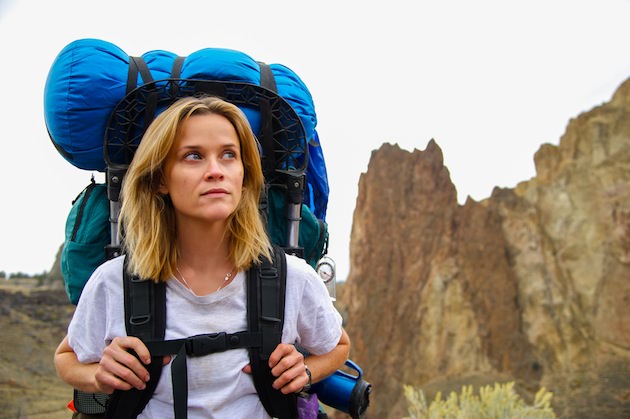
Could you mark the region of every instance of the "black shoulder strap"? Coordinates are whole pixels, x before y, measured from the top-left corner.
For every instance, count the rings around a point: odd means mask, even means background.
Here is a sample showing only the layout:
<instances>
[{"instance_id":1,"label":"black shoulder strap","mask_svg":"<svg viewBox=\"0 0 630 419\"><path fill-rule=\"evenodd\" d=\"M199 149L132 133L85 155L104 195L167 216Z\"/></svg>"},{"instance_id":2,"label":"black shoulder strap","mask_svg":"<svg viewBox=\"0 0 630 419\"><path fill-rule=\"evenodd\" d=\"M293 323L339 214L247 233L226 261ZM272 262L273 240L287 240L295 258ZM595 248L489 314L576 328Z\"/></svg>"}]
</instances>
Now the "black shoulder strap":
<instances>
[{"instance_id":1,"label":"black shoulder strap","mask_svg":"<svg viewBox=\"0 0 630 419\"><path fill-rule=\"evenodd\" d=\"M262 346L249 348L251 366L255 386L264 407L271 416L282 419L297 418L297 399L295 394L285 395L271 386L275 379L268 365L268 359L275 348L281 341L284 318L286 282L286 258L282 249L274 246L273 262L265 259L259 267L255 267L248 272L248 295L247 299L248 309L248 323L250 332L261 332L263 341Z\"/></svg>"},{"instance_id":2,"label":"black shoulder strap","mask_svg":"<svg viewBox=\"0 0 630 419\"><path fill-rule=\"evenodd\" d=\"M166 288L163 282L155 282L151 280L142 279L129 273L127 267L127 256L125 262L123 270L124 294L125 324L128 335L138 337L145 341L164 339L166 320ZM109 402L105 417L107 419L131 419L140 414L152 396L161 374L162 368L162 356L154 355L149 366L147 366L150 375L150 379L144 390L132 389L128 391L115 391Z\"/></svg>"}]
</instances>

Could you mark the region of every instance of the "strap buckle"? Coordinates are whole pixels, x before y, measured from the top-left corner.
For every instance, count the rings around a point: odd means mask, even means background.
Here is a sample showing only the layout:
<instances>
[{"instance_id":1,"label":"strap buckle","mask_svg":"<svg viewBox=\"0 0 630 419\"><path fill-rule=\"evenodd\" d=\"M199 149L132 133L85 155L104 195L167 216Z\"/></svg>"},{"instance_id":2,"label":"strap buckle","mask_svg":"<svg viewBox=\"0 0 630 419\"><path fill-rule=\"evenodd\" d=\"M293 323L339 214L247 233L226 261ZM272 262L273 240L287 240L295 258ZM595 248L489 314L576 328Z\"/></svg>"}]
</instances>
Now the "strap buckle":
<instances>
[{"instance_id":1,"label":"strap buckle","mask_svg":"<svg viewBox=\"0 0 630 419\"><path fill-rule=\"evenodd\" d=\"M201 356L213 353L226 351L228 347L227 333L223 332L218 332L220 333L205 334L198 335L187 338L185 343L186 349L186 354L190 356Z\"/></svg>"}]
</instances>

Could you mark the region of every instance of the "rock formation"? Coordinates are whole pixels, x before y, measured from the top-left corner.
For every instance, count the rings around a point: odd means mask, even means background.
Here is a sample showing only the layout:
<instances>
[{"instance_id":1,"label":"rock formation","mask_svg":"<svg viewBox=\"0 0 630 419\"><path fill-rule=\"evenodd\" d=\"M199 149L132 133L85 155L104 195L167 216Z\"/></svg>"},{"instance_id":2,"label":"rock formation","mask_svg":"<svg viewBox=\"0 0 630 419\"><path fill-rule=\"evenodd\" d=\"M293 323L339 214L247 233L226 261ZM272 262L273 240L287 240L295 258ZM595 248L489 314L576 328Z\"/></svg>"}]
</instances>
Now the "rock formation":
<instances>
[{"instance_id":1,"label":"rock formation","mask_svg":"<svg viewBox=\"0 0 630 419\"><path fill-rule=\"evenodd\" d=\"M512 189L495 189L490 197L479 202L470 199L463 205L457 204L456 193L438 145L432 139L424 151L408 152L387 143L372 154L368 169L361 177L351 236L351 269L341 303L348 314L347 328L353 341L352 358L364 369L365 377L374 386L368 418L400 418L406 414L407 403L401 386L406 383L422 389L431 401L436 392L460 391L462 385L514 381L526 400L542 386L554 393L553 408L561 418L630 418L630 80L622 84L611 100L571 120L558 146L544 144L535 155L536 176Z\"/></svg>"}]
</instances>

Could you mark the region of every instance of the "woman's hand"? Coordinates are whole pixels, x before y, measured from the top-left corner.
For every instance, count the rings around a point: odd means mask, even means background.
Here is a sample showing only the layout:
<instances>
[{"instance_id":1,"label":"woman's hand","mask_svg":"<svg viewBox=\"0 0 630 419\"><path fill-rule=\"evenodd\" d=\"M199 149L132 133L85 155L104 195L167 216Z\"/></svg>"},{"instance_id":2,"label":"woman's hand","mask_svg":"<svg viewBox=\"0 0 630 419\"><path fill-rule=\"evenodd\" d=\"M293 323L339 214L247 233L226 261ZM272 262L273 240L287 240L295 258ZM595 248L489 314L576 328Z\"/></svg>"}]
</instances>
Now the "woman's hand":
<instances>
[{"instance_id":1,"label":"woman's hand","mask_svg":"<svg viewBox=\"0 0 630 419\"><path fill-rule=\"evenodd\" d=\"M128 390L132 388L143 390L150 378L147 369L143 366L151 363L151 357L149 351L141 340L135 337L116 337L104 350L102 356L94 375L96 386L100 392L109 394L116 390ZM139 356L136 357L131 351L135 352Z\"/></svg>"},{"instance_id":2,"label":"woman's hand","mask_svg":"<svg viewBox=\"0 0 630 419\"><path fill-rule=\"evenodd\" d=\"M78 360L77 356L69 345L67 335L59 345L55 353L55 366L60 377L67 383L79 390L91 393L112 393L115 389L126 390L133 388L143 389L150 375L144 366L151 362L149 352L144 344L138 339L134 337L119 337L114 339L110 345L106 347L99 363L82 364ZM138 353L142 362L137 359L129 350L133 350ZM170 362L170 357L166 356L163 360L163 364Z\"/></svg>"},{"instance_id":3,"label":"woman's hand","mask_svg":"<svg viewBox=\"0 0 630 419\"><path fill-rule=\"evenodd\" d=\"M309 378L306 372L306 367L303 354L298 351L294 345L280 343L270 356L269 363L272 373L277 379L273 382L273 387L280 390L284 394L296 393L302 390L309 380ZM250 374L252 373L251 365L247 364L241 371Z\"/></svg>"},{"instance_id":4,"label":"woman's hand","mask_svg":"<svg viewBox=\"0 0 630 419\"><path fill-rule=\"evenodd\" d=\"M277 378L273 383L273 387L279 390L284 394L296 393L301 391L308 382L309 378L306 372L306 365L304 359L304 355L296 349L295 345L280 343L269 357L269 364L272 374Z\"/></svg>"},{"instance_id":5,"label":"woman's hand","mask_svg":"<svg viewBox=\"0 0 630 419\"><path fill-rule=\"evenodd\" d=\"M303 354L297 350L295 345L280 343L272 353L269 360L269 365L272 369L271 372L277 379L273 382L273 387L280 390L284 394L300 392L306 385L309 381L309 376L306 372L306 364L308 364L311 375L310 380L312 384L324 379L334 373L337 369L341 368L348 358L350 347L350 341L346 331L342 328L342 334L336 347L328 353L320 355L311 355L305 360ZM247 374L252 372L250 363L241 370Z\"/></svg>"}]
</instances>

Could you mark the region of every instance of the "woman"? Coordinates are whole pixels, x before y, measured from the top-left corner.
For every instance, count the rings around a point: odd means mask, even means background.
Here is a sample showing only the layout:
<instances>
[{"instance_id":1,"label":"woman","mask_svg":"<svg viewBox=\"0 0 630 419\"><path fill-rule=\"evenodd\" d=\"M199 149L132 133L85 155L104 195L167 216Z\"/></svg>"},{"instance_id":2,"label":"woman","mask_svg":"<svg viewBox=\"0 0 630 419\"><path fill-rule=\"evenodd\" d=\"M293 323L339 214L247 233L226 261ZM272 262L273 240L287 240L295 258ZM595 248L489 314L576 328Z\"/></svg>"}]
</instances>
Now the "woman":
<instances>
[{"instance_id":1,"label":"woman","mask_svg":"<svg viewBox=\"0 0 630 419\"><path fill-rule=\"evenodd\" d=\"M217 98L182 98L158 116L148 129L126 174L122 191L121 228L124 233L125 254L129 256L129 269L138 276L166 282L167 312L165 339L178 339L203 333L247 330L245 276L246 269L270 255L270 245L258 211L258 200L264 181L256 141L245 116L236 106ZM150 353L140 339L126 336L124 319L122 279L123 256L107 262L97 269L85 286L68 332L55 354L55 364L60 377L75 388L87 392L110 393L116 390L143 389L149 378L145 364L150 363ZM300 392L307 384L327 377L343 365L348 356L350 343L323 283L307 262L288 255L285 318L282 340L268 360L275 379L273 386L285 394ZM269 418L254 389L247 349L236 349L188 359L188 414L190 418ZM139 418L172 418L173 395L169 368L164 368L154 395ZM306 358L293 346L296 342L310 354ZM129 350L136 351L139 359L130 354Z\"/></svg>"}]
</instances>

